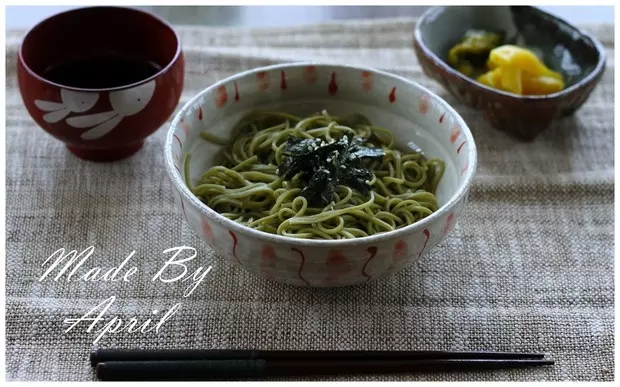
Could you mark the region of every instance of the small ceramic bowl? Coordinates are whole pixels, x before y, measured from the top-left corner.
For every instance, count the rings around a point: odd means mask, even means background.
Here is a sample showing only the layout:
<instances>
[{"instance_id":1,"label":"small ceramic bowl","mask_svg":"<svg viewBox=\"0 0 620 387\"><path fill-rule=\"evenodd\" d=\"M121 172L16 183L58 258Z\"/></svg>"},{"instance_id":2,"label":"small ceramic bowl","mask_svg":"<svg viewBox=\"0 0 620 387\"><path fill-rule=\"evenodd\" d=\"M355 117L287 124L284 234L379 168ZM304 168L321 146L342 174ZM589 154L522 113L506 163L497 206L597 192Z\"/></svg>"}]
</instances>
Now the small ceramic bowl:
<instances>
[{"instance_id":1,"label":"small ceramic bowl","mask_svg":"<svg viewBox=\"0 0 620 387\"><path fill-rule=\"evenodd\" d=\"M135 9L119 7L86 7L60 13L39 23L27 33L19 49L18 62L18 84L25 107L35 122L45 131L66 144L69 150L80 158L95 161L112 161L131 156L141 148L145 138L161 127L174 111L181 96L184 78L184 63L179 38L170 25L154 15Z\"/></svg>"},{"instance_id":2,"label":"small ceramic bowl","mask_svg":"<svg viewBox=\"0 0 620 387\"><path fill-rule=\"evenodd\" d=\"M432 92L409 80L377 70L349 66L302 63L278 65L247 71L213 84L191 99L173 119L165 143L165 161L174 189L175 198L180 212L186 221L216 252L251 272L288 284L319 287L351 285L382 277L399 270L421 257L446 237L461 214L476 170L477 155L473 137L464 121L454 109ZM308 115L327 109L330 114L345 115L362 112L375 124L391 129L399 146L405 148L412 142L419 145L428 157L439 157L446 161L446 171L438 188L439 210L421 221L398 230L367 237L345 240L305 240L270 234L245 227L218 214L193 195L184 182L183 154L191 153L190 178L194 181L215 163L214 156L220 148L201 139L198 133L205 131L227 138L234 123L254 109L275 109L301 115Z\"/></svg>"},{"instance_id":3,"label":"small ceramic bowl","mask_svg":"<svg viewBox=\"0 0 620 387\"><path fill-rule=\"evenodd\" d=\"M447 6L430 8L419 20L414 31L413 45L416 55L425 73L439 82L459 100L485 112L488 121L495 127L510 133L524 140L531 140L550 125L554 119L574 113L588 98L604 72L605 66L605 50L595 38L562 20L535 7L523 6ZM446 61L448 50L470 29L478 29L504 32L507 38L538 51L545 63L554 70L562 72L567 81L565 89L557 93L541 96L521 96L485 86L453 69Z\"/></svg>"}]
</instances>

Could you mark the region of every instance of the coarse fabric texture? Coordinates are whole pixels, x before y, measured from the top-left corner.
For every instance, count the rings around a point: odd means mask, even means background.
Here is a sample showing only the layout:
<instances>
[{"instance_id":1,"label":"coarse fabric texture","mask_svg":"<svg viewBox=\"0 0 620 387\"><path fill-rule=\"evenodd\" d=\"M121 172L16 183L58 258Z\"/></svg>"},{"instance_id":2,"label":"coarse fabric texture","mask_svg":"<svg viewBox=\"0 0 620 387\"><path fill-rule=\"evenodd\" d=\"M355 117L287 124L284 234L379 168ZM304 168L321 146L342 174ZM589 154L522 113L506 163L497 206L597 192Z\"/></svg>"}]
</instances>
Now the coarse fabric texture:
<instances>
[{"instance_id":1,"label":"coarse fabric texture","mask_svg":"<svg viewBox=\"0 0 620 387\"><path fill-rule=\"evenodd\" d=\"M271 283L215 256L188 227L175 204L163 161L164 127L148 139L143 150L130 159L106 165L81 161L66 151L64 146L37 127L22 106L16 79L16 52L24 31L7 32L6 186L7 201L6 320L6 371L8 380L94 380L87 356L98 332L87 332L89 322L68 331L64 319L78 318L110 296L117 298L105 317L158 319L176 303L183 305L157 332L107 334L97 345L109 347L194 348L425 350L482 350L544 352L556 361L555 367L493 372L343 376L336 380L614 380L613 190L614 174L614 55L613 25L586 26L604 43L608 56L606 74L587 103L572 117L561 119L532 143L523 143L490 127L479 113L460 104L421 71L412 49L411 38L415 19L384 20L343 22L290 28L246 30L178 27L186 57L186 80L182 103L215 81L253 67L300 60L327 60L375 67L407 77L437 92L461 113L473 131L479 153L478 173L462 218L447 240L427 254L425 259L388 278L353 287L333 289L306 289ZM43 261L59 248L83 250L92 245L96 251L75 274L80 276L93 267L111 268L135 250L127 265L138 270L129 281L95 282L48 278L38 281L46 268ZM183 245L196 247L199 257L187 263L190 274L200 266L212 266L212 271L188 298L182 295L189 282L164 283L150 280L170 255L163 253L165 249Z\"/></svg>"}]
</instances>

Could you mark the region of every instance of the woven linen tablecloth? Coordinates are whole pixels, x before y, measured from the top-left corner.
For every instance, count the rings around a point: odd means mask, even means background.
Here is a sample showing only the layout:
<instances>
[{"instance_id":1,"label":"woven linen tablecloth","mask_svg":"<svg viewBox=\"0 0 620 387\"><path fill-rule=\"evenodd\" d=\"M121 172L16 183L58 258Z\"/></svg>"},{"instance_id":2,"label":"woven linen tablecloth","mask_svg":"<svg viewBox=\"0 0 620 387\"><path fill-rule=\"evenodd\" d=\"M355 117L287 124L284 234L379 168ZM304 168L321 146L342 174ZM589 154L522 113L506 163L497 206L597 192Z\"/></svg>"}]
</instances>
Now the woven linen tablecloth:
<instances>
[{"instance_id":1,"label":"woven linen tablecloth","mask_svg":"<svg viewBox=\"0 0 620 387\"><path fill-rule=\"evenodd\" d=\"M22 106L16 79L16 51L24 31L7 32L6 186L7 200L6 320L6 373L9 380L92 380L94 376L87 358L98 332L87 332L88 322L68 331L64 319L78 318L112 295L117 297L105 317L157 319L178 301L182 306L157 332L108 334L96 344L104 347L421 350L482 350L544 352L556 361L555 367L495 372L349 376L338 380L614 380L613 218L614 68L613 26L587 26L602 42L608 53L607 69L599 86L577 115L560 120L532 143L520 142L488 126L479 113L460 104L422 73L410 45L414 19L371 20L277 29L221 29L178 27L186 56L186 82L181 104L215 81L249 68L285 62L320 59L375 67L408 77L438 93L462 114L472 130L479 150L479 168L467 207L453 233L421 261L388 278L353 287L333 289L305 289L273 283L253 275L214 255L184 222L174 203L163 160L164 127L148 139L143 150L130 159L106 165L82 161L67 152L64 146L39 129ZM130 281L101 282L39 280L45 269L44 260L60 248L83 250L92 245L96 250L78 274L98 266L106 269L119 264L135 249L128 266L137 266L138 271ZM188 283L155 283L150 280L169 256L162 251L180 245L194 246L199 254L187 267L212 266L212 271L189 298L181 297Z\"/></svg>"}]
</instances>

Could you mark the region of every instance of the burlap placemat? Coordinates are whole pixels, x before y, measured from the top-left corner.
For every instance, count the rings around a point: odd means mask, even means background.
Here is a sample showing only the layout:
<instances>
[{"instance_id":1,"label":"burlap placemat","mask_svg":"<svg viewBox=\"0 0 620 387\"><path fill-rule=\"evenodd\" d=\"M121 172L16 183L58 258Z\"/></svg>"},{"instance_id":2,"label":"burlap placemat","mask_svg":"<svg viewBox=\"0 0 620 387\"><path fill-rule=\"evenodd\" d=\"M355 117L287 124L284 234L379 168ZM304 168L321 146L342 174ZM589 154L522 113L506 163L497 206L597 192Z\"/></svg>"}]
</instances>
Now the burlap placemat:
<instances>
[{"instance_id":1,"label":"burlap placemat","mask_svg":"<svg viewBox=\"0 0 620 387\"><path fill-rule=\"evenodd\" d=\"M24 31L9 31L7 38L7 155L6 368L8 380L89 380L94 378L86 357L98 332L87 332L88 322L66 332L65 318L78 318L112 295L117 298L105 317L157 319L178 301L182 307L156 332L146 334L121 332L105 336L98 345L120 347L252 348L261 349L399 349L544 351L557 361L554 368L493 372L375 376L342 379L380 380L614 380L613 221L613 106L614 60L613 26L589 27L606 46L609 60L604 78L588 102L574 117L561 120L532 143L522 143L489 127L476 112L459 104L436 84L423 75L411 49L412 19L373 20L279 29L246 30L179 27L187 60L186 83L182 102L215 81L245 69L282 62L321 59L372 66L408 77L438 93L458 109L472 128L479 150L479 171L464 216L450 237L423 260L390 278L350 288L318 290L290 287L268 282L215 257L183 221L173 202L163 160L164 127L147 141L145 148L131 159L109 165L79 161L33 123L22 106L16 83L16 50ZM40 281L46 258L59 248L83 250L92 245L96 249L76 275L100 265L104 270L120 263L135 249L128 265L139 269L129 282L88 282L48 278ZM199 257L187 264L190 270L211 265L213 270L188 299L181 296L188 283L163 283L150 281L168 257L162 251L179 245L195 246Z\"/></svg>"}]
</instances>

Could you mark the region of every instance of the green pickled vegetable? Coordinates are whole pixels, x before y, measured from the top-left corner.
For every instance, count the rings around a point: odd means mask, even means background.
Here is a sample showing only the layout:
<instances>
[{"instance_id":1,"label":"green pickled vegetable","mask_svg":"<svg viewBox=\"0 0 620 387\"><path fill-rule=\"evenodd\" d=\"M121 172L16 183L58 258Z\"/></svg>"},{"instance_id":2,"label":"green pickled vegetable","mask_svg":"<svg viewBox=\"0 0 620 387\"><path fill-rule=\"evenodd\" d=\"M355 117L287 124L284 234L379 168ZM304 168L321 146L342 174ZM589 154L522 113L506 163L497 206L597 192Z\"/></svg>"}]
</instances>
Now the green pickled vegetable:
<instances>
[{"instance_id":1,"label":"green pickled vegetable","mask_svg":"<svg viewBox=\"0 0 620 387\"><path fill-rule=\"evenodd\" d=\"M465 33L460 42L451 48L448 54L448 60L449 64L460 72L468 76L473 76L477 73L486 70L486 61L491 50L499 46L503 43L504 38L503 34L499 33L480 30L470 30Z\"/></svg>"}]
</instances>

